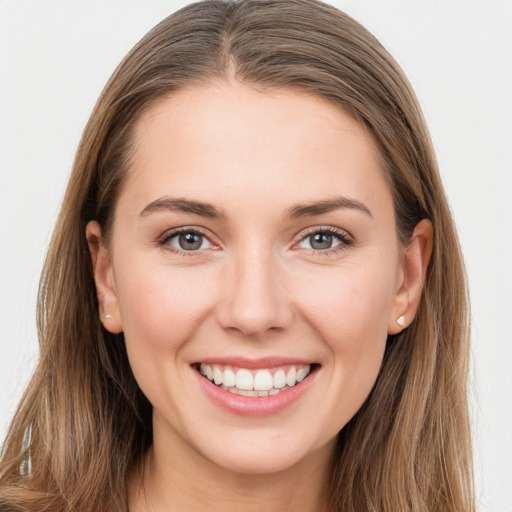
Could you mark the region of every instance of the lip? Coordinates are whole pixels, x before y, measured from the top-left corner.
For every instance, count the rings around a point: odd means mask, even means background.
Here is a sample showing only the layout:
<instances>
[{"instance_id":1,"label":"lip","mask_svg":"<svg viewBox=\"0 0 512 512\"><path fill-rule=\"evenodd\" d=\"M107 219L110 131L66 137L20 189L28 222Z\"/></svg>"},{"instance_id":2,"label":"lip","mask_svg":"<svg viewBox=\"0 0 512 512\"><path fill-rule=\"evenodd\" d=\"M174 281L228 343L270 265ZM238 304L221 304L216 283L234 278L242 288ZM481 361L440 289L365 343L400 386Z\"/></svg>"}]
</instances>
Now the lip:
<instances>
[{"instance_id":1,"label":"lip","mask_svg":"<svg viewBox=\"0 0 512 512\"><path fill-rule=\"evenodd\" d=\"M211 358L202 359L193 363L193 366L201 363L213 365L214 364L250 369L268 369L277 367L290 365L303 366L315 364L314 362L309 360L285 357L268 357L253 359L234 357L213 357Z\"/></svg>"},{"instance_id":2,"label":"lip","mask_svg":"<svg viewBox=\"0 0 512 512\"><path fill-rule=\"evenodd\" d=\"M231 413L242 416L269 416L277 413L289 406L301 398L308 390L315 380L319 368L316 364L315 367L308 376L300 383L275 395L264 397L250 397L233 394L218 387L200 374L197 370L192 367L193 372L201 389L212 402L223 409ZM296 360L286 359L286 363L282 362L284 359L278 364L268 365L269 359L261 359L257 361L258 365L250 366L242 366L248 362L246 360L243 364L240 359L210 359L204 360L205 363L212 364L229 364L235 366L240 366L246 368L269 368L286 364L309 364L306 362L299 362ZM295 361L291 363L289 361Z\"/></svg>"}]
</instances>

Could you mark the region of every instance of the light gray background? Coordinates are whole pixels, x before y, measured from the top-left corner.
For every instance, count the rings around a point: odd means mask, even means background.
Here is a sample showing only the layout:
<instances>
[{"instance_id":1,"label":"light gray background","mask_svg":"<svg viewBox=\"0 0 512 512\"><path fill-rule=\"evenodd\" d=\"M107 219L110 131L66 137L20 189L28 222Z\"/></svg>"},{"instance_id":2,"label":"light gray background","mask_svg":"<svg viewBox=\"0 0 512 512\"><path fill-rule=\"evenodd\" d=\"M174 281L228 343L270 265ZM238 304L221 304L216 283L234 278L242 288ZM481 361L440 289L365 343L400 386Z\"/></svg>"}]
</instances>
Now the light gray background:
<instances>
[{"instance_id":1,"label":"light gray background","mask_svg":"<svg viewBox=\"0 0 512 512\"><path fill-rule=\"evenodd\" d=\"M482 512L512 512L512 335L510 331L512 275L512 0L342 0L330 2L359 20L379 38L404 68L416 90L429 124L465 253L471 289L474 327L472 404L475 444L477 488ZM41 266L80 134L104 83L123 56L157 21L188 2L167 0L0 0L0 320L3 334L0 343L0 438L5 430L37 358L35 319L35 298Z\"/></svg>"}]
</instances>

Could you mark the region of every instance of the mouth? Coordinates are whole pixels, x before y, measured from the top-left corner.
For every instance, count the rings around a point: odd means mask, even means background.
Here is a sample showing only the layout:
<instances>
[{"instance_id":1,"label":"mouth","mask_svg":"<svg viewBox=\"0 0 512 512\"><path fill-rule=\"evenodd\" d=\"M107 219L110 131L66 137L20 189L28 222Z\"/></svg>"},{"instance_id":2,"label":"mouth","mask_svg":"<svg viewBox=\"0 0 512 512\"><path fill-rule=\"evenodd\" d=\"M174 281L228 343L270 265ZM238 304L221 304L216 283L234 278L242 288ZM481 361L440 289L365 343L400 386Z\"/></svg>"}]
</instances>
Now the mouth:
<instances>
[{"instance_id":1,"label":"mouth","mask_svg":"<svg viewBox=\"0 0 512 512\"><path fill-rule=\"evenodd\" d=\"M223 364L196 363L192 366L200 375L219 388L232 394L250 397L265 397L277 395L296 386L309 377L318 369L319 364L290 364L267 368L246 368Z\"/></svg>"}]
</instances>

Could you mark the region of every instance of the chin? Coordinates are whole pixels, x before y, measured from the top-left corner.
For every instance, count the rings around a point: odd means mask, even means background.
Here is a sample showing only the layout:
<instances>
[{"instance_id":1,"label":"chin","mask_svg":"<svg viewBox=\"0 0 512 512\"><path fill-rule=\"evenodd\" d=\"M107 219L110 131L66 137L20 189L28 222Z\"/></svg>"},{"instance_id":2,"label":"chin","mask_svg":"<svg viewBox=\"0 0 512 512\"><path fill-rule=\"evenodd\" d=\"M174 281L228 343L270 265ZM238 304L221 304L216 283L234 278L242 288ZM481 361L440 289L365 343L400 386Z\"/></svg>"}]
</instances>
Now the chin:
<instances>
[{"instance_id":1,"label":"chin","mask_svg":"<svg viewBox=\"0 0 512 512\"><path fill-rule=\"evenodd\" d=\"M246 452L227 455L220 455L214 459L210 459L213 463L227 471L237 474L244 475L268 475L287 471L300 464L306 454L266 452L259 451L252 452Z\"/></svg>"},{"instance_id":2,"label":"chin","mask_svg":"<svg viewBox=\"0 0 512 512\"><path fill-rule=\"evenodd\" d=\"M280 433L273 435L263 429L259 432L248 433L237 439L226 439L221 443L209 443L201 454L215 465L229 472L244 475L265 475L284 472L306 463L317 454L325 454L325 450L333 452L335 444L335 438L320 446L312 445L311 441L302 440L291 434Z\"/></svg>"}]
</instances>

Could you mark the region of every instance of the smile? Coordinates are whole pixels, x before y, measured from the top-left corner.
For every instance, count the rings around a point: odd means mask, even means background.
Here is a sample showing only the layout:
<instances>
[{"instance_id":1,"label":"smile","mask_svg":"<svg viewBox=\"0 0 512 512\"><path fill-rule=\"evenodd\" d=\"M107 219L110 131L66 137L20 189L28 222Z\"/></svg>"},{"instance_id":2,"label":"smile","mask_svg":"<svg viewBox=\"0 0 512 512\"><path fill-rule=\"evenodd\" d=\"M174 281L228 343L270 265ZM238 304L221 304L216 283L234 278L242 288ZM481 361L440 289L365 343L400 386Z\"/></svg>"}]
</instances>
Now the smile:
<instances>
[{"instance_id":1,"label":"smile","mask_svg":"<svg viewBox=\"0 0 512 512\"><path fill-rule=\"evenodd\" d=\"M239 368L228 365L201 363L197 368L201 375L220 388L231 393L251 397L263 397L276 395L283 391L291 388L305 379L310 373L312 368L310 364L304 365L288 365L280 367L255 369Z\"/></svg>"}]
</instances>

